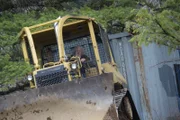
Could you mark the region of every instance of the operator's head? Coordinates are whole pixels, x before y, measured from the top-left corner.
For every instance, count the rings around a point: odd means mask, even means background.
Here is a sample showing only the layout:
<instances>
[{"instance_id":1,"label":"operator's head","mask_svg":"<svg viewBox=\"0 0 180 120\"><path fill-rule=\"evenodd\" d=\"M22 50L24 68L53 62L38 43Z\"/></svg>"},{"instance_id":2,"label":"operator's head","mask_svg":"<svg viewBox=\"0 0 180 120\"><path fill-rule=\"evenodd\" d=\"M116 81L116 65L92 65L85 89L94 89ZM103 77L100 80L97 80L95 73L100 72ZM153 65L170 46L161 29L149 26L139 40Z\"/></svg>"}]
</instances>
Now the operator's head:
<instances>
[{"instance_id":1,"label":"operator's head","mask_svg":"<svg viewBox=\"0 0 180 120\"><path fill-rule=\"evenodd\" d=\"M81 57L82 54L83 56L83 48L79 46L78 45L75 49L75 55Z\"/></svg>"}]
</instances>

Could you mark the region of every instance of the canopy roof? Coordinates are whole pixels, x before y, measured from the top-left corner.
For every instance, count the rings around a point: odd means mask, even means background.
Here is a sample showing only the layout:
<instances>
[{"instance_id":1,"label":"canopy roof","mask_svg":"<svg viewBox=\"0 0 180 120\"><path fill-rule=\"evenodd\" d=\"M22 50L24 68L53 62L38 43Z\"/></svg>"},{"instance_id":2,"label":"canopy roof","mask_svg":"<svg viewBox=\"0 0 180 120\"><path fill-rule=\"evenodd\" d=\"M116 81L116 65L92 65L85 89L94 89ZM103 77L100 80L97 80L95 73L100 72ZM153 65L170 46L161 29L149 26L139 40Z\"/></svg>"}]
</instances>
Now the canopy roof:
<instances>
[{"instance_id":1,"label":"canopy roof","mask_svg":"<svg viewBox=\"0 0 180 120\"><path fill-rule=\"evenodd\" d=\"M70 22L64 24L63 27L63 40L69 40L75 38L84 36L89 35L89 29L88 27L87 20L78 20ZM55 22L58 22L55 20L53 20L54 22L48 21L51 22L52 27L46 28L41 28L41 30L35 31L31 33L34 41L39 42L47 41L51 39L52 40L56 40L55 29L53 26ZM26 40L27 38L27 37L24 31L24 29L22 29L19 35L19 37L21 40L23 36ZM34 28L35 29L36 26L41 27L45 24L49 22L46 22L46 23L28 27L32 32ZM96 33L98 30L98 26L93 20L93 25Z\"/></svg>"}]
</instances>

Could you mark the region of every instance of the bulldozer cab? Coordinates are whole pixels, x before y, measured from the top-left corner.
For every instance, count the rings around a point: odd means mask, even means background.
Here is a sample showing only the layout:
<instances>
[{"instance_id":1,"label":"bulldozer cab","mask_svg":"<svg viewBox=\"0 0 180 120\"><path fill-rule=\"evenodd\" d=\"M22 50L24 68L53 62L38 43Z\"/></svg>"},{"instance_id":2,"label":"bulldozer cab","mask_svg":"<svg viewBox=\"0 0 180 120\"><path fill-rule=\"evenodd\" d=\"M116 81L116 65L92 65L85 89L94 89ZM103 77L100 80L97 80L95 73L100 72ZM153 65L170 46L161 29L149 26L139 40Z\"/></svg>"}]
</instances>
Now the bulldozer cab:
<instances>
[{"instance_id":1,"label":"bulldozer cab","mask_svg":"<svg viewBox=\"0 0 180 120\"><path fill-rule=\"evenodd\" d=\"M21 40L24 58L30 64L34 65L34 69L33 74L28 77L30 82L31 88L45 86L59 83L73 80L74 79L79 79L83 77L87 77L96 76L102 74L103 70L102 64L107 63L114 63L114 61L111 53L107 34L102 27L98 24L91 18L87 17L65 16L66 17L59 18L55 20L33 26L23 28L20 34L20 40ZM76 53L77 48L80 48L82 56L86 56L85 61L81 62L81 56L77 56Z\"/></svg>"}]
</instances>

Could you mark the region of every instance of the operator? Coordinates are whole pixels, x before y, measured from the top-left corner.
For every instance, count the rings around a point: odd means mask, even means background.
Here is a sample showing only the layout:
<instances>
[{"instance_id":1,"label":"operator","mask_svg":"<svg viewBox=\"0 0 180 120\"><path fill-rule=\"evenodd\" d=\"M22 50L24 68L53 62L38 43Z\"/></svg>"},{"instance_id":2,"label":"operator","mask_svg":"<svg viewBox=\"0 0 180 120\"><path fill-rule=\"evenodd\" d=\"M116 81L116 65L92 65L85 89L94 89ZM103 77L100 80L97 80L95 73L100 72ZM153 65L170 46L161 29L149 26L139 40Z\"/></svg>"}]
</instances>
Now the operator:
<instances>
[{"instance_id":1,"label":"operator","mask_svg":"<svg viewBox=\"0 0 180 120\"><path fill-rule=\"evenodd\" d=\"M54 61L53 58L53 53L51 49L52 48L47 48L46 50L46 54L47 62L53 62Z\"/></svg>"},{"instance_id":2,"label":"operator","mask_svg":"<svg viewBox=\"0 0 180 120\"><path fill-rule=\"evenodd\" d=\"M89 57L87 57L84 53L83 48L79 46L78 45L75 49L74 56L79 57L82 64L82 66L81 70L80 70L83 77L86 77L85 72L85 61L86 63L89 59L90 61Z\"/></svg>"}]
</instances>

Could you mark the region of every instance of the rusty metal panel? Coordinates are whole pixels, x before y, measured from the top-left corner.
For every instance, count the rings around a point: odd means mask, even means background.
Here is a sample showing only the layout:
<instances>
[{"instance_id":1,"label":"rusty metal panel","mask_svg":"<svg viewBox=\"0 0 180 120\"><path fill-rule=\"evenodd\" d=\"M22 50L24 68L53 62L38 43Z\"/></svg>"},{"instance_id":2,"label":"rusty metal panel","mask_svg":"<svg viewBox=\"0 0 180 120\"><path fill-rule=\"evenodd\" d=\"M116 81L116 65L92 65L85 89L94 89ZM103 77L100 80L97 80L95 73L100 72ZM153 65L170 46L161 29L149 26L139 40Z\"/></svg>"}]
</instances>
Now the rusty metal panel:
<instances>
[{"instance_id":1,"label":"rusty metal panel","mask_svg":"<svg viewBox=\"0 0 180 120\"><path fill-rule=\"evenodd\" d=\"M142 108L146 105L142 104L142 100L141 100L143 96L140 93L140 86L137 79L136 69L135 65L133 49L132 45L127 41L130 39L130 35L127 33L118 33L120 34L109 35L111 42L110 40L112 50L114 57L115 60L119 70L126 79L127 79L128 83L128 87L132 96L134 102L138 112L141 119L142 120L145 118L144 112Z\"/></svg>"},{"instance_id":2,"label":"rusty metal panel","mask_svg":"<svg viewBox=\"0 0 180 120\"><path fill-rule=\"evenodd\" d=\"M120 72L123 76L126 80L127 79L127 75L125 63L125 59L124 56L125 58L124 53L123 44L121 38L117 39L113 39L110 43L111 43L111 46L113 53L114 58L116 62L118 68Z\"/></svg>"},{"instance_id":3,"label":"rusty metal panel","mask_svg":"<svg viewBox=\"0 0 180 120\"><path fill-rule=\"evenodd\" d=\"M134 98L134 101L136 105L136 107L138 110L139 114L141 117L141 119L143 119L144 113L142 108L143 106L141 99L140 100L141 96L139 86L138 80L137 77L135 62L134 57L133 48L131 43L127 41L131 38L129 37L123 37L122 40L123 44L123 48L125 52L124 57L125 55L125 61L127 73L128 85L133 98Z\"/></svg>"},{"instance_id":4,"label":"rusty metal panel","mask_svg":"<svg viewBox=\"0 0 180 120\"><path fill-rule=\"evenodd\" d=\"M167 120L172 120L179 119L179 114L178 101L177 84L175 79L176 79L174 68L174 64L180 64L179 59L179 55L178 51L175 51L170 54L168 54L168 48L164 46L159 46L155 44L151 44L148 46L142 46L142 53L144 65L144 69L146 82L148 91L149 100L151 109L152 119L155 120L160 120L158 119Z\"/></svg>"},{"instance_id":5,"label":"rusty metal panel","mask_svg":"<svg viewBox=\"0 0 180 120\"><path fill-rule=\"evenodd\" d=\"M139 47L135 44L131 45L128 41L130 35L127 33L117 33L109 36L111 40L111 45L115 60L119 68L119 71L126 74L123 74L127 79L130 91L140 116L142 120L166 120L166 119L170 120L179 119L180 117L180 111L178 105L180 105L177 87L175 71L174 70L174 64L180 64L180 60L179 51L175 51L168 55L168 48L164 46L159 46L155 44L151 44L148 46L143 46Z\"/></svg>"},{"instance_id":6,"label":"rusty metal panel","mask_svg":"<svg viewBox=\"0 0 180 120\"><path fill-rule=\"evenodd\" d=\"M141 96L141 100L143 112L143 119L146 120L152 120L151 110L149 100L147 85L145 77L144 64L142 53L142 51L141 47L138 47L135 43L134 45L135 47L133 48L134 54L135 63L137 75L138 83L140 91Z\"/></svg>"}]
</instances>

